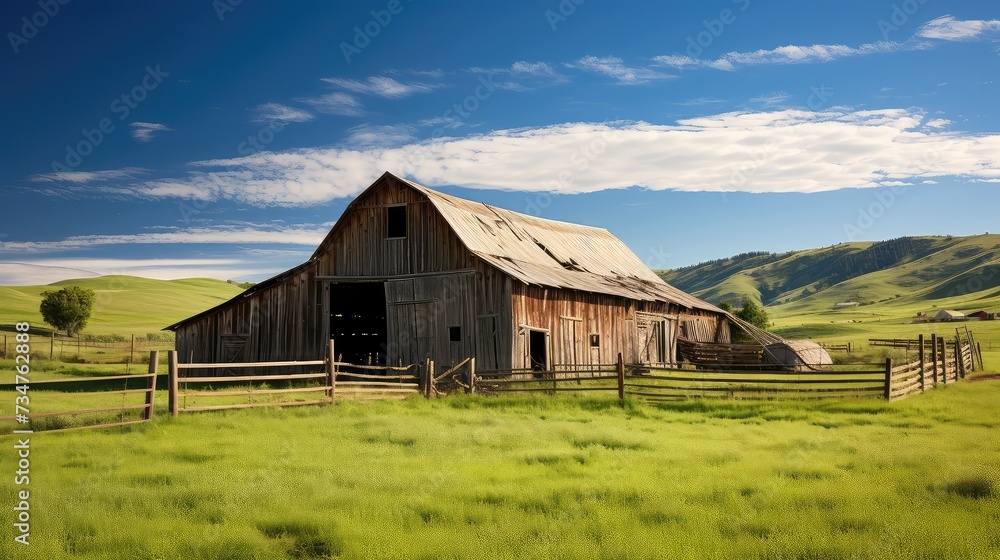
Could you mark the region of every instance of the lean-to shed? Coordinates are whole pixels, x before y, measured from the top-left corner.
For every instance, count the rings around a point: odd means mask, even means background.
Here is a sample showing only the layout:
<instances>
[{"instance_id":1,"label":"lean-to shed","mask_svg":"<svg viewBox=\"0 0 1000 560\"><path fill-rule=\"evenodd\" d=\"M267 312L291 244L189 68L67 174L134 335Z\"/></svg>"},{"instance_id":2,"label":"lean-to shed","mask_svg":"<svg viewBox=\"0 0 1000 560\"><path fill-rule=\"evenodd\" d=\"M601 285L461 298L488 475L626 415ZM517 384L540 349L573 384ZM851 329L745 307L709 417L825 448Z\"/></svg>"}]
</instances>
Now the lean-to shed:
<instances>
[{"instance_id":1,"label":"lean-to shed","mask_svg":"<svg viewBox=\"0 0 1000 560\"><path fill-rule=\"evenodd\" d=\"M615 362L619 351L628 363L675 364L677 336L701 342L730 342L730 322L727 313L665 283L618 239L605 229L539 218L451 196L386 173L348 205L343 214L307 262L259 284L223 304L167 327L176 332L176 345L181 361L214 362L317 359L331 338L341 359L355 363L410 364L429 358L444 366L474 355L479 369L550 369Z\"/></svg>"}]
</instances>

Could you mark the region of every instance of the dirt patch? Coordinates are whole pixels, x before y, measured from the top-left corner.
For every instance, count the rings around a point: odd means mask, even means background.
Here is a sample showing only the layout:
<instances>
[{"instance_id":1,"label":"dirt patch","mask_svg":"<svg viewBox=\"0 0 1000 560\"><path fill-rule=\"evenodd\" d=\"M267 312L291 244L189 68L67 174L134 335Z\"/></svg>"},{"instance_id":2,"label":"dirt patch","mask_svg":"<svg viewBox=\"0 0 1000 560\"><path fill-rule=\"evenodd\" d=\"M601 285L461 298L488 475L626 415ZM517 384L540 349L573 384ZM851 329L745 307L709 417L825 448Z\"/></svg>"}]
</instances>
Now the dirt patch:
<instances>
[{"instance_id":1,"label":"dirt patch","mask_svg":"<svg viewBox=\"0 0 1000 560\"><path fill-rule=\"evenodd\" d=\"M978 376L969 378L969 381L974 382L994 380L1000 380L1000 374L989 374L991 375Z\"/></svg>"}]
</instances>

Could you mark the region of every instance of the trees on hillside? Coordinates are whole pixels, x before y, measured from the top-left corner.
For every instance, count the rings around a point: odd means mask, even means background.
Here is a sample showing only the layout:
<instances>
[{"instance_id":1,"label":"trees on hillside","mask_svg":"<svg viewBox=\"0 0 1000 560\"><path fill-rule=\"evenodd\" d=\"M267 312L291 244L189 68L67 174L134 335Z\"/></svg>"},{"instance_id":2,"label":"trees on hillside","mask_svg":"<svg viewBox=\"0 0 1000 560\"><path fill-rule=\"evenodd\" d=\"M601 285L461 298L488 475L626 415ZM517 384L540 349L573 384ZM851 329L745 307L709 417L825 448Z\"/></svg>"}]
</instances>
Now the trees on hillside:
<instances>
[{"instance_id":1,"label":"trees on hillside","mask_svg":"<svg viewBox=\"0 0 1000 560\"><path fill-rule=\"evenodd\" d=\"M70 337L84 328L90 318L96 295L94 291L76 286L69 286L58 291L47 291L42 293L43 300L40 305L40 311L44 321L58 330L65 330Z\"/></svg>"}]
</instances>

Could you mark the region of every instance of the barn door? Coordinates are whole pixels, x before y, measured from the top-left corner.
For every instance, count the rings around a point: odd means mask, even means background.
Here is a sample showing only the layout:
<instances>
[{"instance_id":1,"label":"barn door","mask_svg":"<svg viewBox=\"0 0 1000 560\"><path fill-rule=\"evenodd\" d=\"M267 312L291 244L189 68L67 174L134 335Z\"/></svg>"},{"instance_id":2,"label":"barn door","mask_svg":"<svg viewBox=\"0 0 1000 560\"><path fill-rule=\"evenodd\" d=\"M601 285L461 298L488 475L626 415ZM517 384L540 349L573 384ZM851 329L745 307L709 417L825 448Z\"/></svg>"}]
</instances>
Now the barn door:
<instances>
[{"instance_id":1,"label":"barn door","mask_svg":"<svg viewBox=\"0 0 1000 560\"><path fill-rule=\"evenodd\" d=\"M573 366L580 366L582 359L581 353L582 319L573 317L561 317L561 325L562 339L558 358L559 362L554 364L553 369L557 369L561 366L565 366L566 369L573 369Z\"/></svg>"},{"instance_id":2,"label":"barn door","mask_svg":"<svg viewBox=\"0 0 1000 560\"><path fill-rule=\"evenodd\" d=\"M431 301L423 302L407 302L388 304L388 323L390 335L390 361L393 365L421 363L427 358L436 359L435 355L437 324L436 302Z\"/></svg>"},{"instance_id":3,"label":"barn door","mask_svg":"<svg viewBox=\"0 0 1000 560\"><path fill-rule=\"evenodd\" d=\"M236 362L241 356L246 345L249 335L245 334L221 334L222 341L223 361L228 362ZM244 356L244 360L248 359Z\"/></svg>"},{"instance_id":4,"label":"barn door","mask_svg":"<svg viewBox=\"0 0 1000 560\"><path fill-rule=\"evenodd\" d=\"M495 370L499 368L499 335L497 326L498 316L494 315L478 316L476 327L476 356L478 368L484 370Z\"/></svg>"},{"instance_id":5,"label":"barn door","mask_svg":"<svg viewBox=\"0 0 1000 560\"><path fill-rule=\"evenodd\" d=\"M665 338L666 324L666 320L659 318L648 318L644 317L639 319L637 323L637 339L639 346L639 358L641 362L646 363L657 364L669 361L666 352L666 342Z\"/></svg>"}]
</instances>

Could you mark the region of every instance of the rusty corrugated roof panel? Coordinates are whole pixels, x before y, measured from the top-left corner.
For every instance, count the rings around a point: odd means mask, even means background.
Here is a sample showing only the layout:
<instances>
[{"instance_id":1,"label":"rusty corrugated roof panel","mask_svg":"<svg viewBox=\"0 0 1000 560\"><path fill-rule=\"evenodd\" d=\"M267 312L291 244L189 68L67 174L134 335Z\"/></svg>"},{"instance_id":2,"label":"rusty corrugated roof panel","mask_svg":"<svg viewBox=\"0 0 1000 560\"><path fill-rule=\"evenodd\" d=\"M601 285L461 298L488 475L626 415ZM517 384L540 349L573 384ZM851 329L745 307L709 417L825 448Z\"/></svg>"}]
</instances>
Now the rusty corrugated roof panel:
<instances>
[{"instance_id":1,"label":"rusty corrugated roof panel","mask_svg":"<svg viewBox=\"0 0 1000 560\"><path fill-rule=\"evenodd\" d=\"M605 229L539 218L447 195L409 181L401 180L427 197L471 252L483 260L524 283L613 295L643 301L662 301L673 302L686 307L721 312L718 308L667 284L652 271L620 240Z\"/></svg>"}]
</instances>

